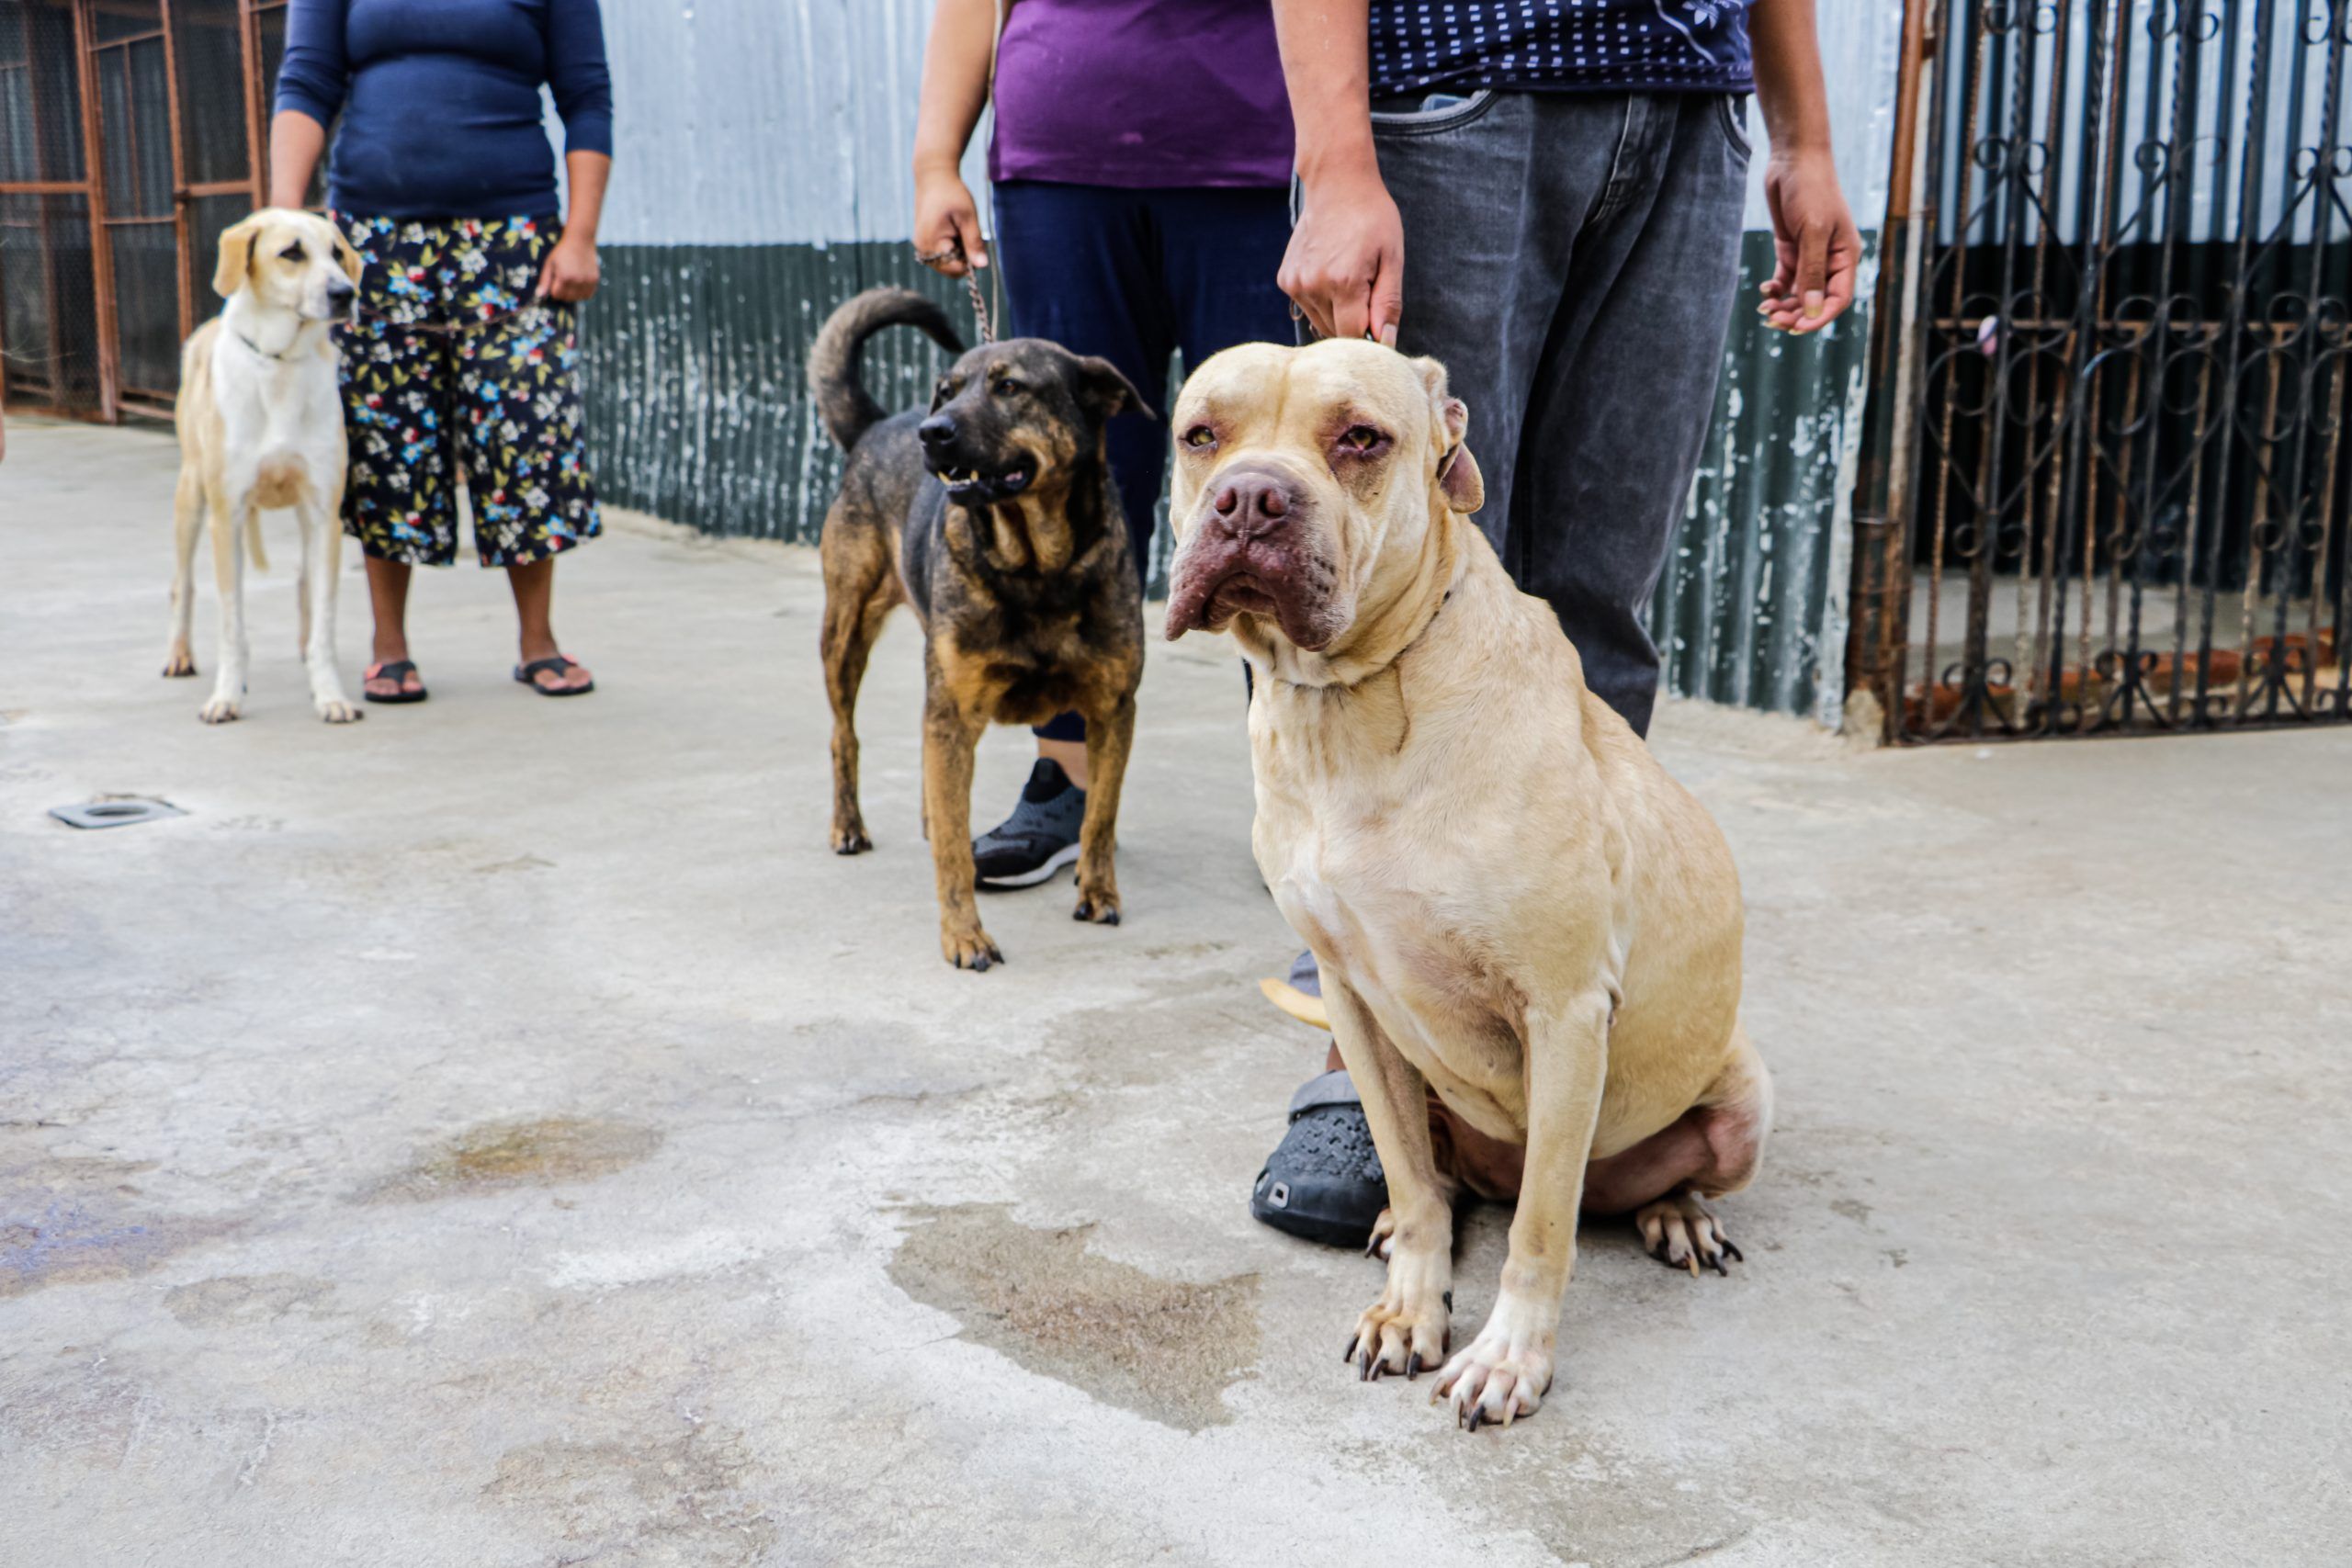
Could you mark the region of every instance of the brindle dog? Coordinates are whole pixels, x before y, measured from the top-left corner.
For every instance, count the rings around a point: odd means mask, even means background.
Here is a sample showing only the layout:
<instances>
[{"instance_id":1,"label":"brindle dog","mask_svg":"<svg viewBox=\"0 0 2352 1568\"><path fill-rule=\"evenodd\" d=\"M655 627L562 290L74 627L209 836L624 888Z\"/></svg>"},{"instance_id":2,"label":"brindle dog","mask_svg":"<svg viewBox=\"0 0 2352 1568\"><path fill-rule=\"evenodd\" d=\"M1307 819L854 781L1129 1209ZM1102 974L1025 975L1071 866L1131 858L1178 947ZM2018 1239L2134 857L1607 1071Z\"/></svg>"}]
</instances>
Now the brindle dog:
<instances>
[{"instance_id":1,"label":"brindle dog","mask_svg":"<svg viewBox=\"0 0 2352 1568\"><path fill-rule=\"evenodd\" d=\"M912 605L925 631L924 825L933 851L944 955L956 966L982 972L1003 959L977 914L969 815L975 747L989 723L1034 724L1072 709L1086 718L1090 785L1080 833L1075 919L1116 925L1121 914L1114 865L1115 819L1132 736L1144 645L1140 582L1104 451L1105 421L1125 407L1150 413L1134 387L1111 365L1036 339L1014 339L966 352L940 309L912 291L881 288L859 294L834 311L812 345L808 379L827 428L850 458L820 536L826 605L820 649L833 718L833 850L850 855L872 847L858 804L854 705L871 647L888 611L902 601ZM886 416L858 379L859 351L866 337L889 324L913 324L959 356L937 385L928 412Z\"/></svg>"}]
</instances>

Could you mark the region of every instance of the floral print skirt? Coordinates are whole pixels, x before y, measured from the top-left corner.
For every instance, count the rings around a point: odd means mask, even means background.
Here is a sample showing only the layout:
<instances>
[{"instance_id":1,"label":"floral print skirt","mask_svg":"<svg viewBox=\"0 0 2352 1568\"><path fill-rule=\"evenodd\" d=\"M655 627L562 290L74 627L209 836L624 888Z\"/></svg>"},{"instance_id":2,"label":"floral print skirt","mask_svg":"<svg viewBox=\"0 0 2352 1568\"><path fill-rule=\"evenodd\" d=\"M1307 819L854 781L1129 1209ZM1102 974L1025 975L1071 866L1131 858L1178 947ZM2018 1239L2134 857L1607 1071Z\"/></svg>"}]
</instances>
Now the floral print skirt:
<instances>
[{"instance_id":1,"label":"floral print skirt","mask_svg":"<svg viewBox=\"0 0 2352 1568\"><path fill-rule=\"evenodd\" d=\"M368 556L418 564L451 565L458 550L459 477L470 500L476 548L483 566L526 565L571 547L601 532L597 506L585 462L574 306L534 298L539 273L560 231L555 217L424 220L336 213L334 219L364 259L356 324L338 330L349 455L343 522Z\"/></svg>"}]
</instances>

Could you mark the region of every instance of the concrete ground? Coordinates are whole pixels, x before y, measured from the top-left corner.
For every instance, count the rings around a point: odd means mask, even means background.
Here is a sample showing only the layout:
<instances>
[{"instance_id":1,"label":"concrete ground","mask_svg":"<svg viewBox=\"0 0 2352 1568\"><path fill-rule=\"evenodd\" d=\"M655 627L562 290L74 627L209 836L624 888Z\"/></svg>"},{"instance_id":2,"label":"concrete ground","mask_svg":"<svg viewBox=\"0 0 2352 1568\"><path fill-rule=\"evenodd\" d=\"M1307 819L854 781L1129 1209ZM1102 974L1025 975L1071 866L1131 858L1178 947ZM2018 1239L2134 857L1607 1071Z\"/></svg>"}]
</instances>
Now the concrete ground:
<instances>
[{"instance_id":1,"label":"concrete ground","mask_svg":"<svg viewBox=\"0 0 2352 1568\"><path fill-rule=\"evenodd\" d=\"M1724 1280L1662 1269L1620 1227L1591 1227L1564 1318L1560 1382L1532 1423L1464 1438L1412 1386L1355 1383L1339 1356L1376 1266L1255 1225L1244 1196L1322 1039L1273 1015L1253 988L1295 947L1247 858L1250 795L1233 656L1213 639L1154 647L1123 840L1124 927L1074 924L1068 882L985 907L1010 965L980 977L942 964L916 807L918 645L904 623L884 639L865 705L871 857L830 855L813 556L628 522L562 567L559 625L604 689L563 704L514 687L503 585L469 569L421 581L415 639L433 700L335 730L310 716L295 655L290 525L270 521L280 568L250 590L258 658L245 721L199 726L205 682L162 681L172 448L159 434L16 425L0 492L0 1562L62 1568L342 1565L1177 1563L2278 1564L2345 1561L2352 1269L2345 1244L2351 731L1860 755L1793 722L1672 705L1657 747L1728 829L1749 897L1747 1021L1779 1077L1780 1125L1759 1185L1723 1205L1748 1260ZM1487 1208L1466 1223L1456 1323L1475 1326L1492 1300L1507 1216ZM76 832L44 812L113 794L167 797L185 817ZM1025 764L1010 733L984 750L982 818L1008 802ZM365 602L355 572L345 593L346 671L363 661Z\"/></svg>"}]
</instances>

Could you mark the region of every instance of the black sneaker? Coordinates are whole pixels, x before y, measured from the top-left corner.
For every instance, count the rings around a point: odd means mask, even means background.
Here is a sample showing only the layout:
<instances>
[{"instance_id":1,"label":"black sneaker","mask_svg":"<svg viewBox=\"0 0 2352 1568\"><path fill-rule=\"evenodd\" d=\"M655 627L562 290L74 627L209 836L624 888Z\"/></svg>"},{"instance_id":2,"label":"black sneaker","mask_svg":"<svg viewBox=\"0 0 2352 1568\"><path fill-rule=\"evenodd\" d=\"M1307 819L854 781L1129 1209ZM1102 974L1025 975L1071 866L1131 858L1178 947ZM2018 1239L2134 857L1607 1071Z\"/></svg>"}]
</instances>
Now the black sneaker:
<instances>
[{"instance_id":1,"label":"black sneaker","mask_svg":"<svg viewBox=\"0 0 2352 1568\"><path fill-rule=\"evenodd\" d=\"M978 886L996 890L1031 886L1044 882L1080 856L1079 837L1086 803L1085 792L1074 786L1057 761L1039 758L1013 811L1003 822L973 840Z\"/></svg>"}]
</instances>

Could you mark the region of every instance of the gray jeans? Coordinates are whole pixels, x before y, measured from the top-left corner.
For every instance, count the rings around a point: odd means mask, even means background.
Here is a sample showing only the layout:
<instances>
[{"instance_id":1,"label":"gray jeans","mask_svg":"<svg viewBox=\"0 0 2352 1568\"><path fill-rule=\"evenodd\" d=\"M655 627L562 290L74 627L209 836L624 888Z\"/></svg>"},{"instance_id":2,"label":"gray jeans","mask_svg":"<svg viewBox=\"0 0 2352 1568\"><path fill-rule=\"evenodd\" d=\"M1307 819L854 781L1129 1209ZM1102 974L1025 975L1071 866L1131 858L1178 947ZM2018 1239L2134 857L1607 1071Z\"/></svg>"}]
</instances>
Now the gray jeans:
<instances>
[{"instance_id":1,"label":"gray jeans","mask_svg":"<svg viewBox=\"0 0 2352 1568\"><path fill-rule=\"evenodd\" d=\"M1440 358L1469 414L1467 443L1485 477L1486 504L1476 518L1521 590L1549 601L1581 657L1589 686L1645 733L1658 686L1659 659L1645 618L1678 521L1683 515L1710 421L1737 276L1747 161L1744 99L1701 94L1550 94L1484 91L1446 107L1373 115L1381 174L1401 211L1406 241L1401 349Z\"/></svg>"}]
</instances>

